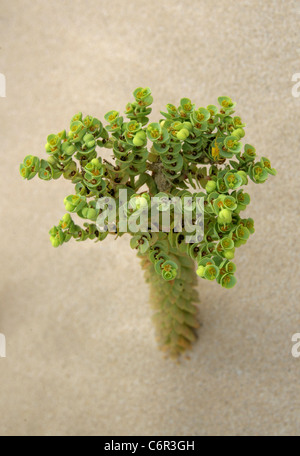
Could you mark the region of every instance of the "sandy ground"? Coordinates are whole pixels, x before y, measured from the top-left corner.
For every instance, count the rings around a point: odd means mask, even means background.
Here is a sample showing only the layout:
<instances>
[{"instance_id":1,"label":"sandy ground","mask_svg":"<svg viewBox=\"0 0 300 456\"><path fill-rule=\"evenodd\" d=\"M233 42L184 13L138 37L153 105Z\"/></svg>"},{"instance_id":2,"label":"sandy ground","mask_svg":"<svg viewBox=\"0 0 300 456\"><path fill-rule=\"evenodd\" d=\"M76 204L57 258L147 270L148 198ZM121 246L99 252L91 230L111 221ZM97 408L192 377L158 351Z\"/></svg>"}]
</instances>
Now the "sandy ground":
<instances>
[{"instance_id":1,"label":"sandy ground","mask_svg":"<svg viewBox=\"0 0 300 456\"><path fill-rule=\"evenodd\" d=\"M292 74L300 72L299 37L300 1L231 1L173 0L155 1L0 0L0 72L6 75L8 97L0 99L1 163L1 203L0 330L7 338L7 359L0 359L0 435L19 435L297 435L300 429L300 359L292 358L292 334L300 332L299 273L299 174L300 168L299 135L300 98L292 97ZM238 103L237 111L247 123L247 142L256 146L258 153L269 157L280 174L262 186L251 185L252 203L247 213L256 220L256 235L237 253L238 284L231 292L211 283L199 280L202 326L199 340L190 359L178 365L163 359L155 344L147 291L138 261L126 238L95 245L91 243L71 243L60 249L52 249L47 232L64 214L63 198L72 192L72 186L66 182L23 182L18 175L18 165L28 153L43 156L46 135L68 126L69 120L78 110L101 117L111 108L123 109L136 86L151 86L154 96L153 121L168 101L177 104L182 96L190 97L199 107L216 102L219 95L228 94Z\"/></svg>"}]
</instances>

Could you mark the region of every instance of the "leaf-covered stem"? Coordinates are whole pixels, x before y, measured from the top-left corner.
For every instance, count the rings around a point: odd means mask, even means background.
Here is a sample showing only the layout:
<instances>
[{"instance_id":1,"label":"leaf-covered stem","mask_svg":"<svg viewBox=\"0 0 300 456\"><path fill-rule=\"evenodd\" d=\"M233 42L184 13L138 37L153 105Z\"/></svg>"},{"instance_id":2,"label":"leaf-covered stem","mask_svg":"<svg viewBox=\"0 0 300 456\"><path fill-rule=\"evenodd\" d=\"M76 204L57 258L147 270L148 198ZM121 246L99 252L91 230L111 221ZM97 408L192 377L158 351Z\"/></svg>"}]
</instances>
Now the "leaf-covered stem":
<instances>
[{"instance_id":1,"label":"leaf-covered stem","mask_svg":"<svg viewBox=\"0 0 300 456\"><path fill-rule=\"evenodd\" d=\"M195 264L190 257L170 247L169 257L178 265L178 273L175 279L171 281L166 281L156 273L153 263L149 259L147 255L142 255L142 266L145 271L146 280L150 286L150 302L154 311L153 320L155 324L158 343L160 348L172 358L176 358L185 351L191 349L192 345L197 340L196 329L200 326L196 316L198 311L196 304L200 301L195 288L197 283L195 269Z\"/></svg>"}]
</instances>

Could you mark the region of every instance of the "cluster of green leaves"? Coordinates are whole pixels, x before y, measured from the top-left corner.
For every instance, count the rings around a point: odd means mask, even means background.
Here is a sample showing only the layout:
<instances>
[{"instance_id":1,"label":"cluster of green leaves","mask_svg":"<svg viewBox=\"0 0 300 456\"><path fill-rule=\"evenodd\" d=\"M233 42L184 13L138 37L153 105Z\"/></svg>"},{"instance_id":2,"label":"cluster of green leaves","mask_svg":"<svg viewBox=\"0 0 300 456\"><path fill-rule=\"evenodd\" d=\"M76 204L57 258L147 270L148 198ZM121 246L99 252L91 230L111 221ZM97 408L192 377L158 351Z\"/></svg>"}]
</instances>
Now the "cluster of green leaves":
<instances>
[{"instance_id":1,"label":"cluster of green leaves","mask_svg":"<svg viewBox=\"0 0 300 456\"><path fill-rule=\"evenodd\" d=\"M20 173L23 178L29 180L36 176L43 180L57 179L61 176L75 184L75 192L64 199L67 213L57 225L50 230L50 239L55 248L73 238L79 241L90 239L101 241L106 238L108 232L99 232L95 223L99 214L96 203L98 198L109 196L115 198L117 203L120 190L127 189L129 199L138 198L137 210L150 205L150 197L159 195L168 199L175 195L181 198L188 196L204 198L204 238L193 244L185 243L186 232L177 233L173 217L170 233L164 233L162 225L158 227L158 233L152 233L149 219L148 231L136 234L132 232L131 247L138 250L141 255L147 255L154 264L156 272L169 282L179 274L179 266L169 255L169 248L177 248L198 262L198 276L208 280L215 280L228 289L235 284L235 266L232 262L236 248L244 244L254 230L253 219L241 218L240 214L250 202L250 197L242 187L248 184L248 179L257 184L265 183L269 175L277 174L266 157L257 158L255 147L248 144L243 145L241 141L245 134L245 125L239 116L234 115L235 103L228 97L218 97L219 107L212 105L198 108L187 98L181 99L178 107L169 103L161 121L149 124L149 116L153 100L150 88L137 88L134 92L134 101L127 104L123 115L113 109L104 115L106 125L96 118L78 113L71 119L69 131L64 130L57 134L49 135L45 146L48 157L43 160L29 154L20 166ZM112 160L102 159L99 154L103 148L112 150ZM70 212L88 221L82 227L73 222ZM119 231L119 218L114 229L117 235L123 235ZM190 208L194 217L196 211L196 201Z\"/></svg>"},{"instance_id":2,"label":"cluster of green leaves","mask_svg":"<svg viewBox=\"0 0 300 456\"><path fill-rule=\"evenodd\" d=\"M244 210L250 202L250 196L241 189L233 191L228 195L214 191L209 193L202 192L192 193L186 190L174 190L171 194L159 193L161 201L158 209L162 212L169 209L173 195L179 197L183 202L186 197L190 197L192 202L190 207L193 223L196 223L198 198L204 198L204 238L200 237L195 243L188 243L186 238L192 234L184 228L177 232L178 222L184 224L176 216L176 210L171 211L171 232L143 232L136 234L132 233L131 247L138 250L140 255L147 255L154 265L156 272L162 274L166 280L171 280L179 274L178 266L173 268L174 276L167 279L163 272L163 261L171 261L169 254L172 249L190 257L198 263L197 275L208 280L215 280L225 288L232 288L236 282L234 275L236 268L232 261L235 255L235 249L246 243L249 237L254 231L254 221L250 218L241 218L239 214ZM150 201L144 196L139 197L146 203L138 205L135 211L129 210L130 215L140 213L148 204L150 209ZM163 219L160 219L160 229L163 229ZM136 194L129 199L137 199ZM216 182L213 180L208 182Z\"/></svg>"}]
</instances>

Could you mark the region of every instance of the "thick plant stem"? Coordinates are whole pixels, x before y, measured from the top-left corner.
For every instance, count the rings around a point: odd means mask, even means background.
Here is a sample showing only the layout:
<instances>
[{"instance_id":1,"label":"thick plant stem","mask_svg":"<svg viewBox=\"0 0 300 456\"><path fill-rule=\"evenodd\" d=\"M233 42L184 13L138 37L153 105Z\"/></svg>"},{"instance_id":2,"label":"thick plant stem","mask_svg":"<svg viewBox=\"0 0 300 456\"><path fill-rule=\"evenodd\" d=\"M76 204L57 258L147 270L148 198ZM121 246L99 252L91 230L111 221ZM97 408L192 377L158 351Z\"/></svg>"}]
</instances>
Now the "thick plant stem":
<instances>
[{"instance_id":1,"label":"thick plant stem","mask_svg":"<svg viewBox=\"0 0 300 456\"><path fill-rule=\"evenodd\" d=\"M154 310L153 320L155 324L157 338L160 349L167 353L172 358L178 358L179 355L192 348L192 344L196 341L197 337L195 329L200 327L196 315L198 310L195 303L199 302L198 294L195 289L197 282L197 276L195 272L195 263L190 257L183 253L170 247L170 258L177 263L179 268L177 277L171 281L166 281L155 271L154 266L147 256L142 256L142 266L145 271L146 280L150 285L150 293L151 305Z\"/></svg>"}]
</instances>

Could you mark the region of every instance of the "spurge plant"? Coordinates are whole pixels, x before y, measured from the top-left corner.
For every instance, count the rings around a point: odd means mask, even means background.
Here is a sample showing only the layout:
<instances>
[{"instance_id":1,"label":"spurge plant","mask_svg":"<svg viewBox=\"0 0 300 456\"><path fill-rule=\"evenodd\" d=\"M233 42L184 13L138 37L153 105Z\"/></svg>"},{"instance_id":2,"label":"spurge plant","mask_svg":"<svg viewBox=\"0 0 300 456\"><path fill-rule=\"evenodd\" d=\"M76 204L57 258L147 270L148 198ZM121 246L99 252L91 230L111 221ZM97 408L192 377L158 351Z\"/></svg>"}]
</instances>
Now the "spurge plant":
<instances>
[{"instance_id":1,"label":"spurge plant","mask_svg":"<svg viewBox=\"0 0 300 456\"><path fill-rule=\"evenodd\" d=\"M254 233L254 221L242 215L250 202L250 195L243 190L250 180L257 184L265 183L269 175L277 174L267 157L258 158L252 145L242 143L245 125L240 117L235 114L235 103L227 96L218 97L219 107L213 105L197 108L189 98L181 98L179 106L168 104L160 122L148 123L153 100L150 88L137 88L134 92L134 101L127 103L124 116L114 109L104 115L105 124L93 116L78 113L71 120L70 129L48 136L46 146L47 158L41 159L31 155L26 156L20 167L21 176L29 181L37 175L43 180L56 180L62 176L76 186L74 192L65 198L64 203L66 211L59 223L50 230L50 240L54 247L61 246L72 238L79 242L90 239L100 243L110 234L122 236L125 231L120 229L120 214L134 216L151 207L151 199L158 196L161 202L159 206L160 218L155 231L151 225L150 212L148 225L140 232L126 231L131 235L130 246L138 252L147 280L151 286L151 299L159 346L173 358L190 349L196 338L196 329L199 325L197 318L197 275L206 280L215 281L225 288L230 289L236 284L234 259L237 248L246 243L250 235ZM202 197L203 205L203 236L192 243L185 242L188 233L183 224L183 231L176 230L175 211L171 213L170 232L163 230L162 214L174 196L183 200L190 196L194 201ZM98 227L97 220L103 211L97 203L104 198L114 199L117 208L115 224L103 230ZM197 204L192 203L189 208L191 217L195 219ZM125 204L119 198L121 190L128 192ZM113 154L109 160L105 153L109 148ZM79 225L78 217L84 221Z\"/></svg>"}]
</instances>

